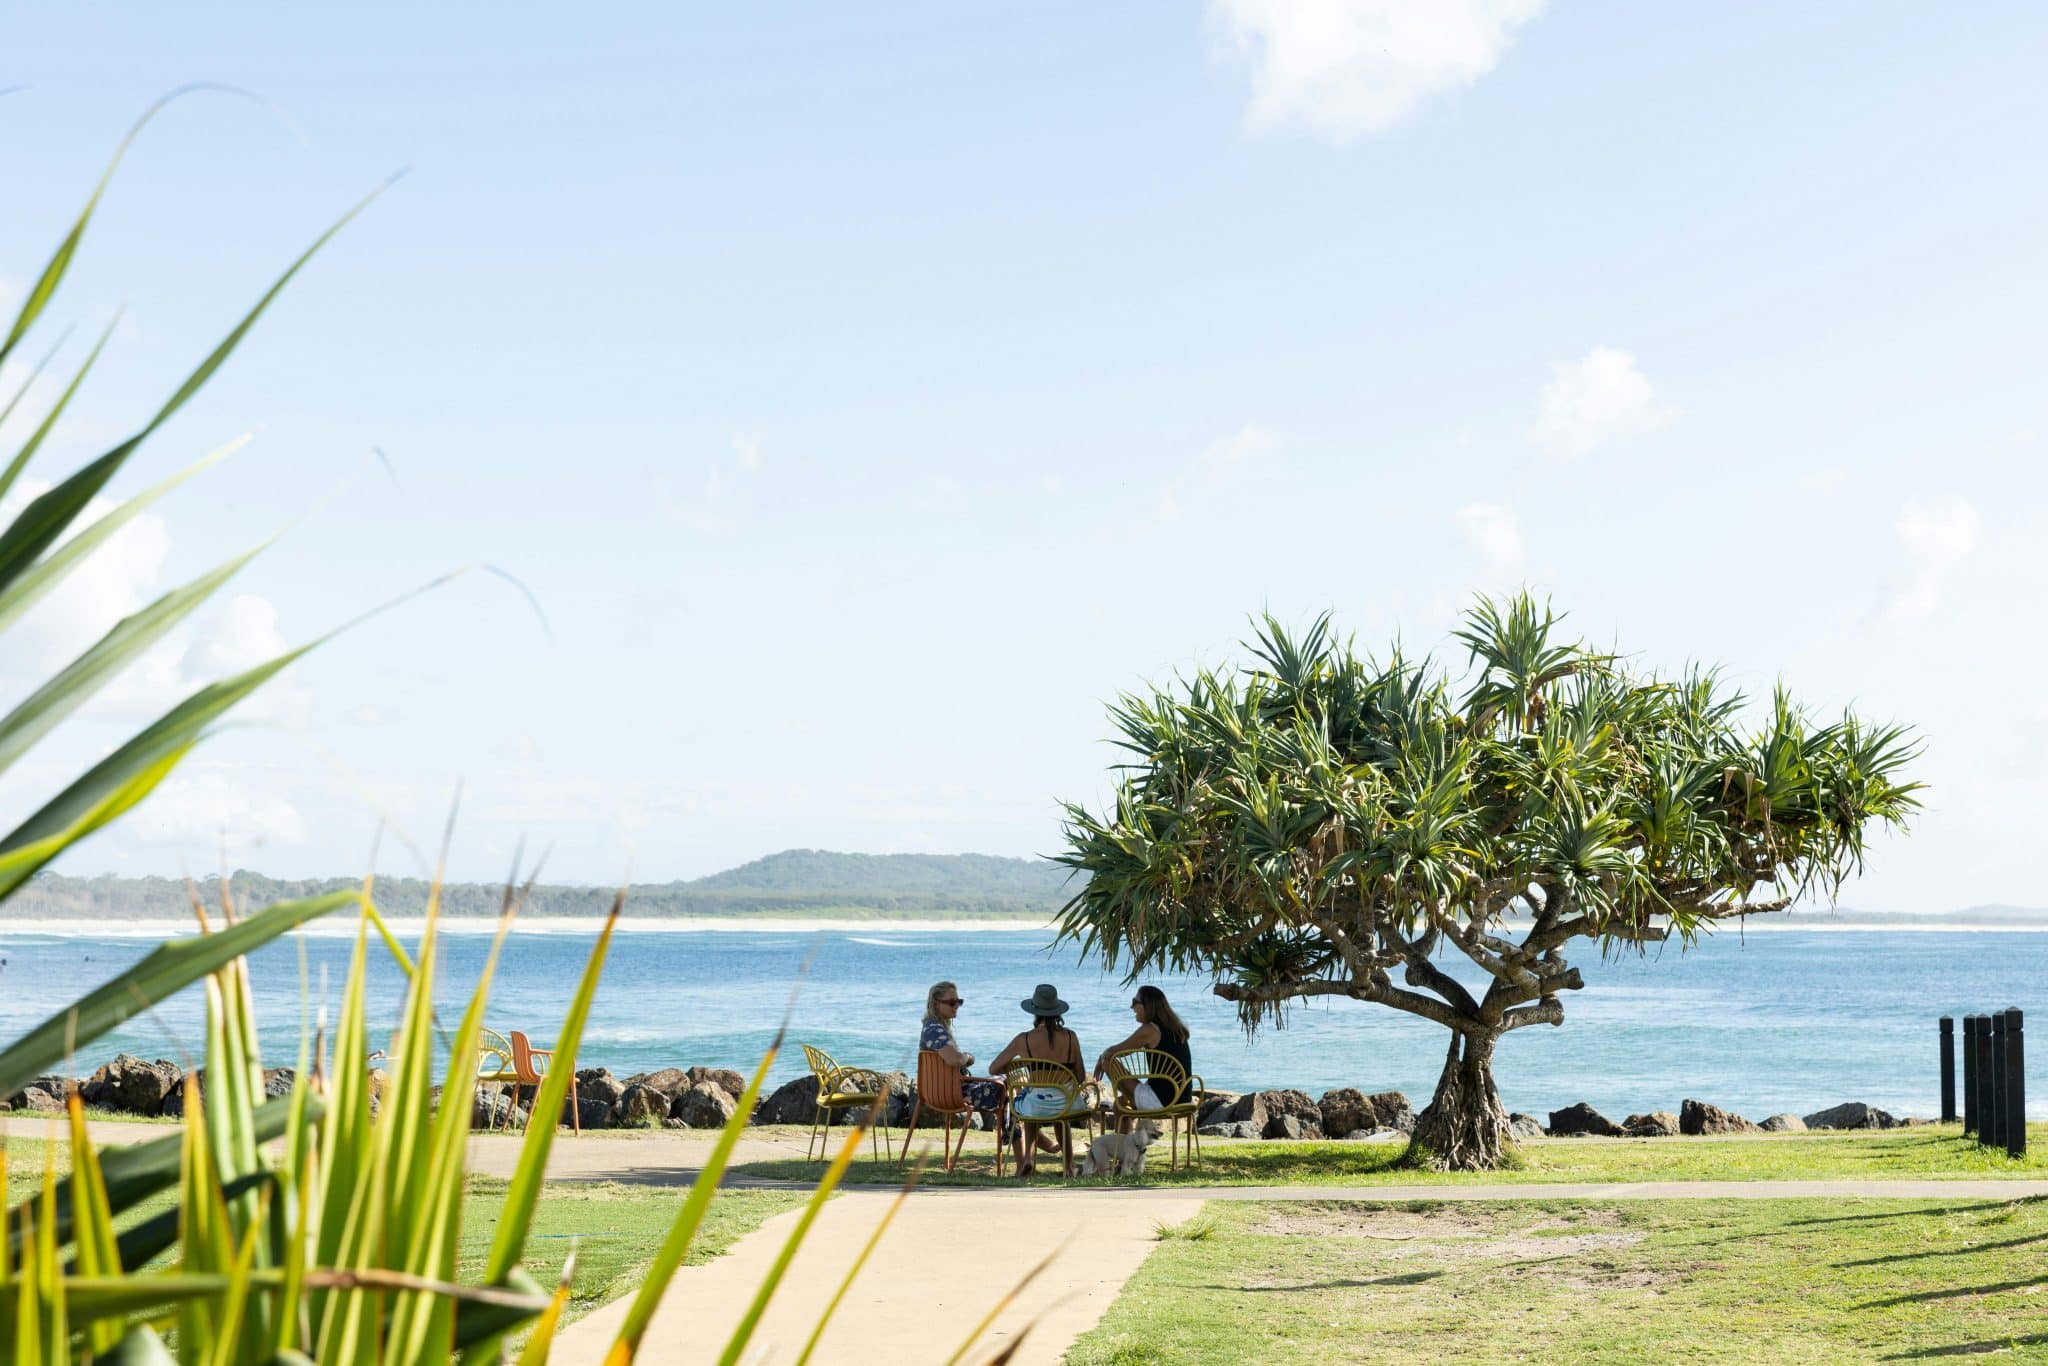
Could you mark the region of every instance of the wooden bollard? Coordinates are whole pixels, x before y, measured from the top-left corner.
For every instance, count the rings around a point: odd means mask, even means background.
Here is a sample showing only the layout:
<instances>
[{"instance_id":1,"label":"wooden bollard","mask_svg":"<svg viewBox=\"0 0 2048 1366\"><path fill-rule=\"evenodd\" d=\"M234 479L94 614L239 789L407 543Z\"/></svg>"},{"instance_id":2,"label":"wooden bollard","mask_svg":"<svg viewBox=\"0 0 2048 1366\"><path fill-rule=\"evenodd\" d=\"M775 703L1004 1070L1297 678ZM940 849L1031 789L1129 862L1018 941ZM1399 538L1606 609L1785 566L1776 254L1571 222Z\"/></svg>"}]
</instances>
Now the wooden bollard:
<instances>
[{"instance_id":1,"label":"wooden bollard","mask_svg":"<svg viewBox=\"0 0 2048 1366\"><path fill-rule=\"evenodd\" d=\"M1963 1114L1963 1128L1965 1135L1977 1134L1979 1127L1978 1105L1980 1073L1977 1065L1976 1046L1980 1018L1974 1014L1966 1014L1962 1020Z\"/></svg>"},{"instance_id":2,"label":"wooden bollard","mask_svg":"<svg viewBox=\"0 0 2048 1366\"><path fill-rule=\"evenodd\" d=\"M2007 1106L2005 1145L2008 1156L2016 1159L2025 1156L2026 1146L2025 1086L2022 1011L2014 1006L2004 1013L2005 1027L2006 1081L2003 1089Z\"/></svg>"},{"instance_id":3,"label":"wooden bollard","mask_svg":"<svg viewBox=\"0 0 2048 1366\"><path fill-rule=\"evenodd\" d=\"M1941 1097L1941 1122L1950 1123L1956 1120L1954 1037L1954 1021L1952 1017L1940 1017L1938 1026L1940 1087Z\"/></svg>"},{"instance_id":4,"label":"wooden bollard","mask_svg":"<svg viewBox=\"0 0 2048 1366\"><path fill-rule=\"evenodd\" d=\"M2003 1012L1993 1012L1989 1018L1989 1055L1988 1080L1983 1141L1990 1146L2002 1148L2005 1144L2007 1122L2005 1016Z\"/></svg>"}]
</instances>

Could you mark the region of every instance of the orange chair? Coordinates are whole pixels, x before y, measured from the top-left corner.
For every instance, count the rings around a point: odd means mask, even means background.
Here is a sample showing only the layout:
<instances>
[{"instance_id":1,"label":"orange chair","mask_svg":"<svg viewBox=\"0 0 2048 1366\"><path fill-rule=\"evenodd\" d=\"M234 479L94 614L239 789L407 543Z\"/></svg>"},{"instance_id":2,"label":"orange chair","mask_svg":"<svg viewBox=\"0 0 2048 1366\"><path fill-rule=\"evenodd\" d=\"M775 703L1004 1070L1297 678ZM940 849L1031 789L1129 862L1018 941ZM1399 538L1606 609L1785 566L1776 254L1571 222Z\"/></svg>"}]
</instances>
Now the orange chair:
<instances>
[{"instance_id":1,"label":"orange chair","mask_svg":"<svg viewBox=\"0 0 2048 1366\"><path fill-rule=\"evenodd\" d=\"M922 1108L930 1108L945 1118L944 1170L950 1173L970 1129L974 1110L965 1100L960 1069L946 1062L939 1052L921 1049L918 1059L916 1094L899 1165L907 1160L910 1148L910 1138L915 1132ZM1002 1177L1004 1168L1003 1122L1007 1115L1006 1103L997 1113L996 1138L996 1174ZM951 1139L955 1117L961 1119L961 1135L956 1148Z\"/></svg>"},{"instance_id":2,"label":"orange chair","mask_svg":"<svg viewBox=\"0 0 2048 1366\"><path fill-rule=\"evenodd\" d=\"M511 1085L513 1105L517 1104L522 1088L532 1088L537 1099L537 1092L553 1062L555 1050L533 1049L527 1035L517 1030L510 1032L510 1066L503 1066L504 1051L495 1041L497 1037L492 1031L485 1031L487 1037L481 1051L485 1059L494 1059L500 1064L487 1072L479 1072L478 1084L503 1083ZM580 1106L576 1079L572 1076L570 1080L571 1117L574 1133L580 1137ZM509 1128L511 1105L502 1117Z\"/></svg>"}]
</instances>

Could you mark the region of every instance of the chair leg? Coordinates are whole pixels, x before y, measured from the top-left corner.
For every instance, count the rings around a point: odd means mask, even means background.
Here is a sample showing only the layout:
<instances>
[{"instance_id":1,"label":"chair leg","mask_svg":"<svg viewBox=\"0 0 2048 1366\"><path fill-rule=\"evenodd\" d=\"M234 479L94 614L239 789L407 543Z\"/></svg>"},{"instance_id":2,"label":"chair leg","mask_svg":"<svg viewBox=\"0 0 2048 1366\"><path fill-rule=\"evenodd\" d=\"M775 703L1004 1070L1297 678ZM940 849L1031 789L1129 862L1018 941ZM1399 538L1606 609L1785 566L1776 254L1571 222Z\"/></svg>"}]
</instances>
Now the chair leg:
<instances>
[{"instance_id":1,"label":"chair leg","mask_svg":"<svg viewBox=\"0 0 2048 1366\"><path fill-rule=\"evenodd\" d=\"M580 1137L580 1095L577 1082L572 1075L571 1084L572 1122L572 1130L575 1137Z\"/></svg>"},{"instance_id":2,"label":"chair leg","mask_svg":"<svg viewBox=\"0 0 2048 1366\"><path fill-rule=\"evenodd\" d=\"M914 1096L913 1101L913 1108L899 1160L899 1167L907 1164L909 1146L916 1130L921 1111L921 1098Z\"/></svg>"}]
</instances>

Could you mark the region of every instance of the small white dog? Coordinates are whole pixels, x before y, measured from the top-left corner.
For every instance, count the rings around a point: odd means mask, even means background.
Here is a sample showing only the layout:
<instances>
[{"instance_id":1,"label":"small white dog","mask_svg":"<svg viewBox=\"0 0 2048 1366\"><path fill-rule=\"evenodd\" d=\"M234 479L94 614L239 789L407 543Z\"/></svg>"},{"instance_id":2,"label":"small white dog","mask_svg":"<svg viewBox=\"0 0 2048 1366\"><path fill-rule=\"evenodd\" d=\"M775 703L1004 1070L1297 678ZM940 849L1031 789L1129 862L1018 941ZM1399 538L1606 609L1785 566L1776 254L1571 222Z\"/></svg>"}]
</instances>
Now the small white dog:
<instances>
[{"instance_id":1,"label":"small white dog","mask_svg":"<svg viewBox=\"0 0 2048 1366\"><path fill-rule=\"evenodd\" d=\"M1083 1166L1083 1174L1091 1176L1119 1174L1137 1177L1143 1174L1146 1158L1146 1149L1158 1139L1158 1127L1150 1121L1141 1121L1127 1134L1108 1133L1094 1140L1089 1146Z\"/></svg>"}]
</instances>

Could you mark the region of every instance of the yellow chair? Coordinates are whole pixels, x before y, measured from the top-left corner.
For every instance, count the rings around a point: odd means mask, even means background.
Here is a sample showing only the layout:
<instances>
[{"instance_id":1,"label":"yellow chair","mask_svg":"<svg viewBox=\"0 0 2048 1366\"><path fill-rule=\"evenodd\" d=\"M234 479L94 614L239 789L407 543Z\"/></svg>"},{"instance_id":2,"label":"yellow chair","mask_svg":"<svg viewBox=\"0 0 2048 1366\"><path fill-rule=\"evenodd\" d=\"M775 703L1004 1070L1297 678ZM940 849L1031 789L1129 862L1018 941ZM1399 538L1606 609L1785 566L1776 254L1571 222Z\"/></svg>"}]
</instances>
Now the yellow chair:
<instances>
[{"instance_id":1,"label":"yellow chair","mask_svg":"<svg viewBox=\"0 0 2048 1366\"><path fill-rule=\"evenodd\" d=\"M1010 1119L1025 1126L1025 1141L1028 1154L1038 1128L1056 1124L1061 1133L1064 1174L1070 1179L1074 1173L1072 1133L1074 1124L1080 1121L1092 1142L1099 1101L1093 1081L1083 1082L1067 1064L1044 1059L1025 1057L1011 1061L1005 1081ZM1019 1108L1020 1098L1034 1089L1059 1093L1059 1106L1055 1113L1027 1114Z\"/></svg>"},{"instance_id":2,"label":"yellow chair","mask_svg":"<svg viewBox=\"0 0 2048 1366\"><path fill-rule=\"evenodd\" d=\"M871 1069L844 1067L823 1051L806 1044L803 1050L813 1075L817 1079L818 1091L810 1140L807 1144L807 1160L811 1158L813 1146L821 1160L829 1148L828 1124L832 1115L847 1110L875 1111L877 1122L870 1130L871 1155L876 1135L880 1133L883 1156L893 1156L893 1148L887 1134L886 1078Z\"/></svg>"},{"instance_id":3,"label":"yellow chair","mask_svg":"<svg viewBox=\"0 0 2048 1366\"><path fill-rule=\"evenodd\" d=\"M506 1127L510 1127L512 1107L518 1103L521 1088L532 1088L537 1099L538 1089L553 1062L554 1050L533 1049L524 1032L512 1031L509 1038L485 1028L480 1042L477 1086L496 1085L501 1089L510 1086L513 1105L508 1105L502 1118ZM580 1137L580 1099L573 1075L569 1082L573 1131ZM499 1127L499 1117L493 1115L492 1129Z\"/></svg>"},{"instance_id":4,"label":"yellow chair","mask_svg":"<svg viewBox=\"0 0 2048 1366\"><path fill-rule=\"evenodd\" d=\"M1199 1074L1188 1076L1173 1057L1153 1050L1133 1049L1109 1057L1103 1073L1110 1086L1112 1123L1128 1119L1165 1122L1170 1136L1169 1171L1177 1170L1179 1127L1185 1119L1191 1166L1200 1160L1200 1151L1197 1124L1200 1111L1206 1100L1206 1086ZM1149 1082L1156 1096L1176 1098L1159 1109L1141 1110L1132 1105L1129 1097L1137 1084Z\"/></svg>"}]
</instances>

